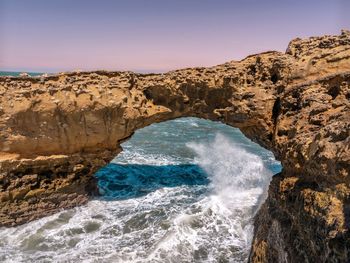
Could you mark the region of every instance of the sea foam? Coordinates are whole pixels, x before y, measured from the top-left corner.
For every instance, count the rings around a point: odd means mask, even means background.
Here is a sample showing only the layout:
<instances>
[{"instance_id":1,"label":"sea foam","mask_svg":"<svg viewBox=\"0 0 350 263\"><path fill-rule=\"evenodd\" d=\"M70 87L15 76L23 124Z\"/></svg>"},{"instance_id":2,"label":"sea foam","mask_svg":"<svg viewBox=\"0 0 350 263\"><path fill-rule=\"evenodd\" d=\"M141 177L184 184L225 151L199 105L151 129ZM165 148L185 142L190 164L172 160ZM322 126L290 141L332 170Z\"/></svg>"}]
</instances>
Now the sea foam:
<instances>
[{"instance_id":1,"label":"sea foam","mask_svg":"<svg viewBox=\"0 0 350 263\"><path fill-rule=\"evenodd\" d=\"M114 165L104 168L97 175L101 189L104 189L105 196L91 201L86 205L43 218L18 227L0 229L0 262L245 262L249 253L253 230L252 219L262 201L272 174L271 169L265 168L278 166L270 152L257 150L256 146L245 142L243 137L236 132L229 134L234 129L218 124L213 125L202 120L190 118L178 120L149 127L135 135L135 139L123 144L124 150L114 161ZM163 129L169 133L162 133Z\"/></svg>"}]
</instances>

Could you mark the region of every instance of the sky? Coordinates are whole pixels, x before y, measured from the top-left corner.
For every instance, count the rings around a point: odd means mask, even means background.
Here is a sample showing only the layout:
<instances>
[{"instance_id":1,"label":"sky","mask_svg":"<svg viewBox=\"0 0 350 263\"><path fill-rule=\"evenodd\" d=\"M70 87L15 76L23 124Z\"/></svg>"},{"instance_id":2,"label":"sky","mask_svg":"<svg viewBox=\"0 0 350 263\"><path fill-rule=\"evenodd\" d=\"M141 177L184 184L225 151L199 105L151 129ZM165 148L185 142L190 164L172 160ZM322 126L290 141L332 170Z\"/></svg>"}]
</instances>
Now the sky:
<instances>
[{"instance_id":1,"label":"sky","mask_svg":"<svg viewBox=\"0 0 350 263\"><path fill-rule=\"evenodd\" d=\"M297 37L317 36L327 34L340 34L340 29L350 29L350 0L122 0L0 0L0 71L59 72L79 69L84 70L104 69L109 70L129 70L141 72L163 72L184 67L203 66L210 66L233 60L239 60L249 55L270 50L285 51L290 40Z\"/></svg>"}]
</instances>

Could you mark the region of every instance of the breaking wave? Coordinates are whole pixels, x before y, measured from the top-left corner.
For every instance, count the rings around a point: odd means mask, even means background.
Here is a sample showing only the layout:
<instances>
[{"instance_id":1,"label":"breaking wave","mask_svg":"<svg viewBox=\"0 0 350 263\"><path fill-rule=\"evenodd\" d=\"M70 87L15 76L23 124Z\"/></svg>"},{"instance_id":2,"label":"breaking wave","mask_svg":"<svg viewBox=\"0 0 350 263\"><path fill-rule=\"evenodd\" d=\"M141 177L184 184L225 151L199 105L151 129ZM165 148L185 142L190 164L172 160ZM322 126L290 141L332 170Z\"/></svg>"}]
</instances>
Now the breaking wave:
<instances>
[{"instance_id":1,"label":"breaking wave","mask_svg":"<svg viewBox=\"0 0 350 263\"><path fill-rule=\"evenodd\" d=\"M280 169L272 154L247 141L238 131L224 125L191 118L187 118L150 126L140 131L128 142L123 145L124 151L109 165L100 170L96 175L99 181L99 189L103 197L90 201L87 205L66 211L17 227L0 229L0 262L245 262L248 256L253 232L252 219L263 199L272 174Z\"/></svg>"}]
</instances>

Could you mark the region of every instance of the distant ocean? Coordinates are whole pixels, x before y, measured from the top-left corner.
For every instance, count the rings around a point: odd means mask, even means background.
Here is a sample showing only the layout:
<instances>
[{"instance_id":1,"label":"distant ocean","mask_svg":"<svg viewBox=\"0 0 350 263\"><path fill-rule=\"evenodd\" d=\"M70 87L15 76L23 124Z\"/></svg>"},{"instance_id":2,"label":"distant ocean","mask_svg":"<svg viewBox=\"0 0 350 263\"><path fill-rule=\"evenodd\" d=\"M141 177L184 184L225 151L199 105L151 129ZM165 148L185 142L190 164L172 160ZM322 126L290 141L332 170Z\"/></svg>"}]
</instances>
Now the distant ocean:
<instances>
[{"instance_id":1,"label":"distant ocean","mask_svg":"<svg viewBox=\"0 0 350 263\"><path fill-rule=\"evenodd\" d=\"M18 76L23 72L18 72L4 71L0 71L0 76ZM25 72L27 73L31 76L36 76L41 75L44 73L32 72Z\"/></svg>"}]
</instances>

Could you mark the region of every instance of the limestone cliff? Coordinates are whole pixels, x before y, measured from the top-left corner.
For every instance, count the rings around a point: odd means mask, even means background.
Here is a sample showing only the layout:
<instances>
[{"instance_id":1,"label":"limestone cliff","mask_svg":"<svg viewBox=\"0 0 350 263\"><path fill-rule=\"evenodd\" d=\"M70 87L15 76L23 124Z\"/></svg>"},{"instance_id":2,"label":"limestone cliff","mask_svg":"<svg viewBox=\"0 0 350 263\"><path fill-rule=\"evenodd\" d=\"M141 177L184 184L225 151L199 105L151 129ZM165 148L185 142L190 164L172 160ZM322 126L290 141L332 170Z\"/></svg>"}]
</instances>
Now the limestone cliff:
<instances>
[{"instance_id":1,"label":"limestone cliff","mask_svg":"<svg viewBox=\"0 0 350 263\"><path fill-rule=\"evenodd\" d=\"M274 176L270 186L268 198L255 218L255 234L250 257L250 262L345 262L350 260L350 59L350 33L344 30L341 35L295 39L289 45L286 53L268 52L250 56L241 61L234 61L208 68L195 68L173 71L163 74L138 74L130 72L77 72L38 77L0 77L0 226L13 226L71 207L84 203L97 191L93 175L97 169L106 164L121 150L120 143L130 137L135 130L153 123L185 116L192 116L219 121L238 128L248 137L273 152L283 165L282 173Z\"/></svg>"}]
</instances>

